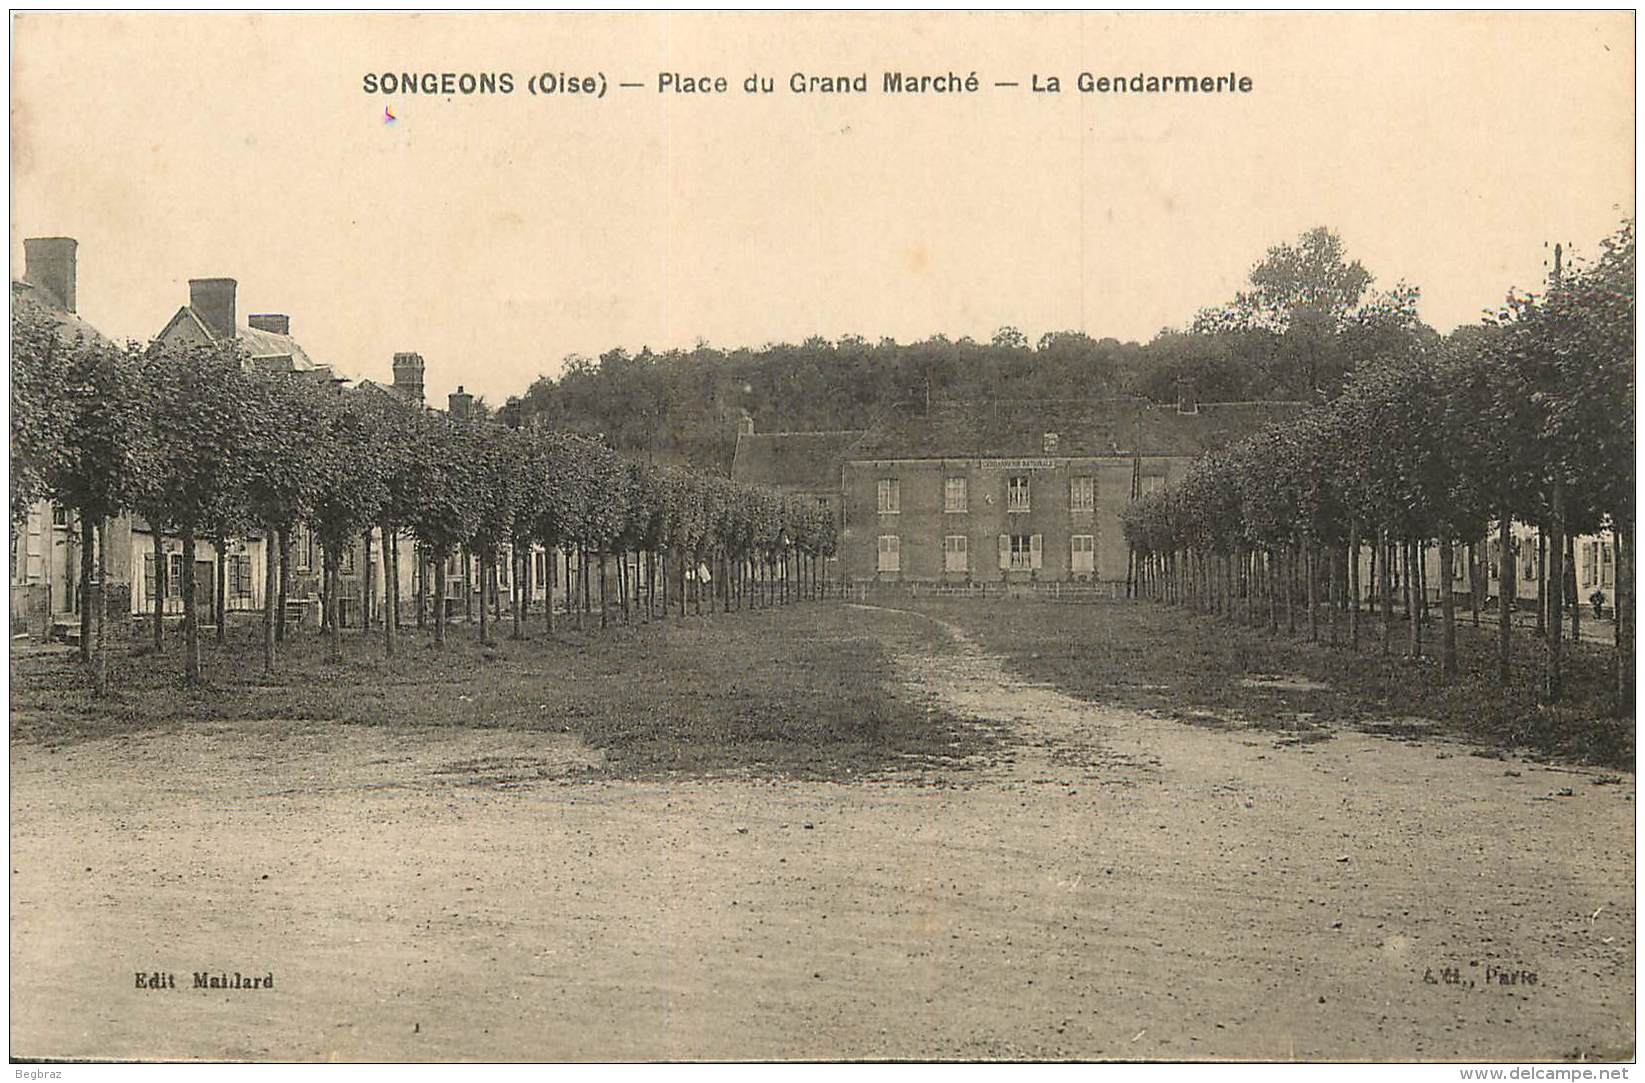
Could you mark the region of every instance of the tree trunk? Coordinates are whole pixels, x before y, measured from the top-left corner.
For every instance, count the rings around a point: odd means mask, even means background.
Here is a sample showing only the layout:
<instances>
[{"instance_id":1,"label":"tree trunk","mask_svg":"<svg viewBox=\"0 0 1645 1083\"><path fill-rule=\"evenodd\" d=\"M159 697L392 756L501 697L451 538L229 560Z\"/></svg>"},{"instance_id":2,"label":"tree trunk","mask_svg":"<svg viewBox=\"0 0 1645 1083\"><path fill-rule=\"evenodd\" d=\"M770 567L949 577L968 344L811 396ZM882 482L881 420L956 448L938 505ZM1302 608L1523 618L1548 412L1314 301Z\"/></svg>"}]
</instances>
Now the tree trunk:
<instances>
[{"instance_id":1,"label":"tree trunk","mask_svg":"<svg viewBox=\"0 0 1645 1083\"><path fill-rule=\"evenodd\" d=\"M1543 587L1546 599L1548 644L1543 694L1550 703L1561 698L1563 678L1562 663L1565 537L1563 480L1556 479L1552 487L1551 512L1547 550L1546 578Z\"/></svg>"},{"instance_id":2,"label":"tree trunk","mask_svg":"<svg viewBox=\"0 0 1645 1083\"><path fill-rule=\"evenodd\" d=\"M1512 551L1512 529L1510 515L1505 510L1499 523L1499 544L1501 552L1498 564L1499 584L1498 674L1500 684L1506 687L1510 679L1511 647L1511 625L1517 567Z\"/></svg>"},{"instance_id":3,"label":"tree trunk","mask_svg":"<svg viewBox=\"0 0 1645 1083\"><path fill-rule=\"evenodd\" d=\"M1409 538L1403 538L1400 544L1399 553L1399 567L1401 598L1405 618L1409 621L1413 619L1414 614L1412 582L1411 542Z\"/></svg>"},{"instance_id":4,"label":"tree trunk","mask_svg":"<svg viewBox=\"0 0 1645 1083\"><path fill-rule=\"evenodd\" d=\"M1393 615L1393 592L1391 562L1389 558L1388 532L1385 526L1378 529L1378 548L1380 578L1378 585L1381 598L1383 620L1382 625L1382 653L1385 657L1391 654L1391 639Z\"/></svg>"},{"instance_id":5,"label":"tree trunk","mask_svg":"<svg viewBox=\"0 0 1645 1083\"><path fill-rule=\"evenodd\" d=\"M417 608L417 627L421 630L426 627L426 616L428 592L427 576L428 572L428 554L421 542L414 542L414 552L417 563L415 592Z\"/></svg>"},{"instance_id":6,"label":"tree trunk","mask_svg":"<svg viewBox=\"0 0 1645 1083\"><path fill-rule=\"evenodd\" d=\"M263 607L263 658L264 674L273 675L275 668L277 579L279 572L279 564L276 541L277 533L272 523L265 525L265 577Z\"/></svg>"},{"instance_id":7,"label":"tree trunk","mask_svg":"<svg viewBox=\"0 0 1645 1083\"><path fill-rule=\"evenodd\" d=\"M385 658L393 658L396 652L399 614L397 544L392 526L386 520L379 527L382 537L384 576L383 596L384 614L383 625Z\"/></svg>"},{"instance_id":8,"label":"tree trunk","mask_svg":"<svg viewBox=\"0 0 1645 1083\"><path fill-rule=\"evenodd\" d=\"M548 572L548 580L543 585L543 626L550 636L554 634L554 587L559 576L559 561L554 559L553 546L543 545L543 569Z\"/></svg>"},{"instance_id":9,"label":"tree trunk","mask_svg":"<svg viewBox=\"0 0 1645 1083\"><path fill-rule=\"evenodd\" d=\"M606 581L607 577L607 554L603 544L598 551L599 587L599 597L601 604L600 625L603 630L608 627L608 605Z\"/></svg>"},{"instance_id":10,"label":"tree trunk","mask_svg":"<svg viewBox=\"0 0 1645 1083\"><path fill-rule=\"evenodd\" d=\"M512 623L512 640L523 640L523 624L530 586L529 579L529 548L516 543L512 546L513 566L511 580L513 588ZM521 556L524 548L525 555Z\"/></svg>"},{"instance_id":11,"label":"tree trunk","mask_svg":"<svg viewBox=\"0 0 1645 1083\"><path fill-rule=\"evenodd\" d=\"M331 631L327 641L327 652L334 664L343 661L343 639L340 622L341 610L341 561L343 550L340 546L335 552L326 550L326 606Z\"/></svg>"},{"instance_id":12,"label":"tree trunk","mask_svg":"<svg viewBox=\"0 0 1645 1083\"><path fill-rule=\"evenodd\" d=\"M1307 619L1308 637L1310 642L1315 643L1319 642L1317 582L1318 576L1317 549L1313 542L1309 540L1304 547L1304 573L1306 577L1306 603L1308 611Z\"/></svg>"},{"instance_id":13,"label":"tree trunk","mask_svg":"<svg viewBox=\"0 0 1645 1083\"><path fill-rule=\"evenodd\" d=\"M623 623L628 623L631 618L629 600L627 562L626 552L619 547L616 556L618 591L621 602L621 610Z\"/></svg>"},{"instance_id":14,"label":"tree trunk","mask_svg":"<svg viewBox=\"0 0 1645 1083\"><path fill-rule=\"evenodd\" d=\"M362 615L361 626L362 633L366 638L370 637L372 626L372 605L375 593L372 566L372 553L373 549L372 528L368 527L362 533L362 550L359 571L361 586Z\"/></svg>"},{"instance_id":15,"label":"tree trunk","mask_svg":"<svg viewBox=\"0 0 1645 1083\"><path fill-rule=\"evenodd\" d=\"M1470 541L1467 545L1467 602L1474 612L1474 627L1479 627L1479 618L1480 594L1484 594L1485 582L1485 572L1479 565L1479 547Z\"/></svg>"},{"instance_id":16,"label":"tree trunk","mask_svg":"<svg viewBox=\"0 0 1645 1083\"><path fill-rule=\"evenodd\" d=\"M93 612L92 589L95 576L95 527L89 512L82 511L80 515L79 544L80 567L79 606L79 618L80 630L78 652L81 662L89 667L92 659L93 635Z\"/></svg>"},{"instance_id":17,"label":"tree trunk","mask_svg":"<svg viewBox=\"0 0 1645 1083\"><path fill-rule=\"evenodd\" d=\"M474 564L473 555L465 543L460 548L462 567L461 581L463 585L464 599L464 616L465 622L471 622L473 618L473 601L475 590ZM481 603L483 608L484 600L482 596Z\"/></svg>"},{"instance_id":18,"label":"tree trunk","mask_svg":"<svg viewBox=\"0 0 1645 1083\"><path fill-rule=\"evenodd\" d=\"M1418 561L1416 554L1416 541L1407 538L1404 545L1404 556L1405 568L1409 650L1409 657L1415 660L1422 657L1421 636L1421 601L1416 580L1417 573L1414 566Z\"/></svg>"},{"instance_id":19,"label":"tree trunk","mask_svg":"<svg viewBox=\"0 0 1645 1083\"><path fill-rule=\"evenodd\" d=\"M1416 593L1416 610L1419 623L1427 623L1429 619L1428 583L1426 567L1426 542L1420 539L1413 542L1413 560L1415 566L1413 576L1413 588Z\"/></svg>"},{"instance_id":20,"label":"tree trunk","mask_svg":"<svg viewBox=\"0 0 1645 1083\"><path fill-rule=\"evenodd\" d=\"M279 556L279 565L278 602L276 610L276 642L284 642L286 635L287 607L290 578L290 538L288 529L281 529L278 536Z\"/></svg>"},{"instance_id":21,"label":"tree trunk","mask_svg":"<svg viewBox=\"0 0 1645 1083\"><path fill-rule=\"evenodd\" d=\"M214 604L216 625L215 638L216 643L222 646L226 641L226 552L227 538L220 534L214 540L216 555L216 576Z\"/></svg>"},{"instance_id":22,"label":"tree trunk","mask_svg":"<svg viewBox=\"0 0 1645 1083\"><path fill-rule=\"evenodd\" d=\"M398 528L390 534L385 526L384 543L386 548L385 557L385 604L388 608L389 618L393 622L396 635L401 627L401 606L399 574L398 539Z\"/></svg>"},{"instance_id":23,"label":"tree trunk","mask_svg":"<svg viewBox=\"0 0 1645 1083\"><path fill-rule=\"evenodd\" d=\"M1359 555L1360 548L1359 525L1357 518L1350 520L1350 531L1346 559L1348 563L1349 586L1347 603L1348 607L1348 629L1350 650L1359 651L1361 615L1361 579Z\"/></svg>"},{"instance_id":24,"label":"tree trunk","mask_svg":"<svg viewBox=\"0 0 1645 1083\"><path fill-rule=\"evenodd\" d=\"M446 644L446 629L447 619L445 602L447 590L447 568L448 552L446 547L442 546L435 549L433 555L434 572L433 609L433 619L436 644L442 647Z\"/></svg>"},{"instance_id":25,"label":"tree trunk","mask_svg":"<svg viewBox=\"0 0 1645 1083\"><path fill-rule=\"evenodd\" d=\"M1615 696L1614 713L1619 717L1634 710L1634 662L1632 651L1634 628L1633 598L1634 588L1634 566L1633 555L1629 549L1631 535L1620 526L1614 527L1615 577L1615 621L1614 640ZM1621 516L1615 516L1616 522L1622 522Z\"/></svg>"},{"instance_id":26,"label":"tree trunk","mask_svg":"<svg viewBox=\"0 0 1645 1083\"><path fill-rule=\"evenodd\" d=\"M1547 587L1547 540L1543 527L1539 524L1536 537L1536 573L1538 588L1536 618L1536 635L1546 638L1547 633L1547 618L1549 599Z\"/></svg>"},{"instance_id":27,"label":"tree trunk","mask_svg":"<svg viewBox=\"0 0 1645 1083\"><path fill-rule=\"evenodd\" d=\"M475 558L474 567L478 570L480 595L479 606L479 642L481 646L489 646L487 593L490 587L489 578L494 573L495 565L494 556L483 549L480 553L469 554ZM469 589L466 594L472 598L473 591Z\"/></svg>"},{"instance_id":28,"label":"tree trunk","mask_svg":"<svg viewBox=\"0 0 1645 1083\"><path fill-rule=\"evenodd\" d=\"M201 679L201 667L197 609L195 594L195 570L194 566L196 543L193 526L186 526L182 532L182 581L185 664L185 682L190 685L198 685Z\"/></svg>"},{"instance_id":29,"label":"tree trunk","mask_svg":"<svg viewBox=\"0 0 1645 1083\"><path fill-rule=\"evenodd\" d=\"M1441 589L1442 632L1441 653L1441 674L1446 677L1454 677L1458 669L1457 659L1454 592L1449 588L1454 576L1454 545L1447 526L1442 532L1439 541L1439 577L1443 585Z\"/></svg>"},{"instance_id":30,"label":"tree trunk","mask_svg":"<svg viewBox=\"0 0 1645 1083\"><path fill-rule=\"evenodd\" d=\"M96 603L95 647L92 662L93 684L95 694L100 697L107 696L109 692L108 659L107 652L108 597L106 589L108 570L107 538L108 520L103 518L97 525L97 586L94 592Z\"/></svg>"},{"instance_id":31,"label":"tree trunk","mask_svg":"<svg viewBox=\"0 0 1645 1083\"><path fill-rule=\"evenodd\" d=\"M1564 581L1566 588L1565 600L1570 609L1571 619L1571 640L1574 652L1580 650L1580 637L1582 604L1576 570L1574 534L1566 530L1565 541Z\"/></svg>"},{"instance_id":32,"label":"tree trunk","mask_svg":"<svg viewBox=\"0 0 1645 1083\"><path fill-rule=\"evenodd\" d=\"M155 573L155 594L152 600L153 610L153 635L154 649L157 654L162 652L164 647L164 609L169 577L168 562L163 535L157 528L154 533Z\"/></svg>"}]
</instances>

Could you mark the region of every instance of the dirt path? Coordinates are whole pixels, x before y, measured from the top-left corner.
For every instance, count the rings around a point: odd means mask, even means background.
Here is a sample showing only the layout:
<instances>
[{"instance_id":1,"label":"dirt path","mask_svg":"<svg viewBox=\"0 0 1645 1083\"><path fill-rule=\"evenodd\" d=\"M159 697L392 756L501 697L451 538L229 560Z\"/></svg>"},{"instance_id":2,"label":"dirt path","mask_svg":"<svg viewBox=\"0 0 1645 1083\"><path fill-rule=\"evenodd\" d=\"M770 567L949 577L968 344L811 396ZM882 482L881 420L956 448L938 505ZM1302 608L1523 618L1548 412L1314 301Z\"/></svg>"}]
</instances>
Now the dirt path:
<instances>
[{"instance_id":1,"label":"dirt path","mask_svg":"<svg viewBox=\"0 0 1645 1083\"><path fill-rule=\"evenodd\" d=\"M897 651L910 691L1012 732L1013 758L947 788L892 781L844 785L714 780L670 783L587 781L592 754L567 735L270 723L12 751L12 1052L16 1055L317 1059L1162 1058L1532 1059L1627 1056L1634 1046L1633 780L1476 758L1457 748L1344 733L1325 743L1280 747L1271 732L1206 730L1094 706L1024 682L961 636L939 651L911 614L864 610L864 628ZM239 993L188 989L193 970L276 974L275 990ZM176 972L177 991L136 990L136 972ZM1537 981L1488 985L1497 970Z\"/></svg>"}]
</instances>

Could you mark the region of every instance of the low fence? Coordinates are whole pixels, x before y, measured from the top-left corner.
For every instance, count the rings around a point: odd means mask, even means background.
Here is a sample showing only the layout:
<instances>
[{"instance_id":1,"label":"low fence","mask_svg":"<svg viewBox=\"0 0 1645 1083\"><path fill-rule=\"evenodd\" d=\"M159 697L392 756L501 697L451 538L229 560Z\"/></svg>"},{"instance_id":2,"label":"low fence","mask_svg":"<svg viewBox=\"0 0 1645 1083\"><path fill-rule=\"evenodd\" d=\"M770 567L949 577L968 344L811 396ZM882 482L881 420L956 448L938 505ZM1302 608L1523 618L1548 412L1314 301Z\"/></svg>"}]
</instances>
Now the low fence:
<instances>
[{"instance_id":1,"label":"low fence","mask_svg":"<svg viewBox=\"0 0 1645 1083\"><path fill-rule=\"evenodd\" d=\"M956 584L882 581L830 584L830 595L845 600L868 601L872 600L933 598L948 599L1021 599L1072 604L1117 601L1125 598L1126 588L1124 582L1063 582L1059 581L1022 583L980 582Z\"/></svg>"}]
</instances>

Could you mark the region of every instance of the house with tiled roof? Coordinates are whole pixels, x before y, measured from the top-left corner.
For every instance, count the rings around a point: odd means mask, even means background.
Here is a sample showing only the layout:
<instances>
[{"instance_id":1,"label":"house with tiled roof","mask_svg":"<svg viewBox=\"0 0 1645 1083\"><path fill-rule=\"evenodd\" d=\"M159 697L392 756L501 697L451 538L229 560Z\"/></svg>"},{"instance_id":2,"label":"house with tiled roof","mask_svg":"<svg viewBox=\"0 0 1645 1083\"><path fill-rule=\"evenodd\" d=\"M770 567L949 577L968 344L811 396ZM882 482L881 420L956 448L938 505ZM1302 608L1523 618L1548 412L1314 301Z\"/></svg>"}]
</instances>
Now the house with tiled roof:
<instances>
[{"instance_id":1,"label":"house with tiled roof","mask_svg":"<svg viewBox=\"0 0 1645 1083\"><path fill-rule=\"evenodd\" d=\"M809 499L839 515L843 465L854 446L868 434L863 430L757 433L752 417L745 416L740 423L732 464L732 479L769 488L794 496Z\"/></svg>"},{"instance_id":2,"label":"house with tiled roof","mask_svg":"<svg viewBox=\"0 0 1645 1083\"><path fill-rule=\"evenodd\" d=\"M10 566L11 632L46 635L59 617L79 612L80 550L78 532L64 510L44 501L34 504L11 536ZM37 237L24 240L25 264L22 278L10 281L13 307L35 307L47 313L58 326L64 343L79 341L106 343L110 340L78 315L77 265L78 245L73 237Z\"/></svg>"},{"instance_id":3,"label":"house with tiled roof","mask_svg":"<svg viewBox=\"0 0 1645 1083\"><path fill-rule=\"evenodd\" d=\"M205 345L237 338L254 367L271 371L313 373L316 378L337 383L345 382L329 366L316 363L290 334L290 317L282 313L250 314L244 324L237 322L237 281L231 278L189 279L190 302L179 308L154 339L161 344L192 344Z\"/></svg>"}]
</instances>

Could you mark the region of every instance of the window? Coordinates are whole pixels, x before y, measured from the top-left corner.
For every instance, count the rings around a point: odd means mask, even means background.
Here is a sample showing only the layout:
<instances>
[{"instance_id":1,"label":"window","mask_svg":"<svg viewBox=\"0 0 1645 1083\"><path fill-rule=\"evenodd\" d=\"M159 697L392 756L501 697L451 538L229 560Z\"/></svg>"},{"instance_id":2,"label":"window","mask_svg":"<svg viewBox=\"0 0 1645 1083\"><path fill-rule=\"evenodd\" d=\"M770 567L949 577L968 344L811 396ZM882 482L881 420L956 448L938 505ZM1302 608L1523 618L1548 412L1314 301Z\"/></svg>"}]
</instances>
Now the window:
<instances>
[{"instance_id":1,"label":"window","mask_svg":"<svg viewBox=\"0 0 1645 1083\"><path fill-rule=\"evenodd\" d=\"M52 525L55 527L64 527L68 526L68 518L66 509L60 506L52 505Z\"/></svg>"},{"instance_id":2,"label":"window","mask_svg":"<svg viewBox=\"0 0 1645 1083\"><path fill-rule=\"evenodd\" d=\"M183 561L180 553L171 553L168 560L168 578L166 586L167 597L180 598L182 594Z\"/></svg>"},{"instance_id":3,"label":"window","mask_svg":"<svg viewBox=\"0 0 1645 1083\"><path fill-rule=\"evenodd\" d=\"M1027 475L1011 476L1008 481L1007 508L1008 512L1026 512L1030 510L1030 479Z\"/></svg>"},{"instance_id":4,"label":"window","mask_svg":"<svg viewBox=\"0 0 1645 1083\"><path fill-rule=\"evenodd\" d=\"M233 575L234 593L238 598L249 601L252 596L252 564L250 555L239 555L234 558L233 565Z\"/></svg>"},{"instance_id":5,"label":"window","mask_svg":"<svg viewBox=\"0 0 1645 1083\"><path fill-rule=\"evenodd\" d=\"M1071 510L1088 512L1094 510L1095 498L1095 479L1091 477L1076 477L1071 480L1070 503Z\"/></svg>"},{"instance_id":6,"label":"window","mask_svg":"<svg viewBox=\"0 0 1645 1083\"><path fill-rule=\"evenodd\" d=\"M999 535L1000 553L1000 569L1005 570L1026 570L1039 569L1042 565L1042 535L1032 534Z\"/></svg>"},{"instance_id":7,"label":"window","mask_svg":"<svg viewBox=\"0 0 1645 1083\"><path fill-rule=\"evenodd\" d=\"M1522 562L1522 578L1526 581L1533 581L1537 579L1536 568L1536 561L1533 559L1527 559Z\"/></svg>"},{"instance_id":8,"label":"window","mask_svg":"<svg viewBox=\"0 0 1645 1083\"><path fill-rule=\"evenodd\" d=\"M150 601L154 600L155 594L156 565L155 556L152 552L144 555L144 598Z\"/></svg>"},{"instance_id":9,"label":"window","mask_svg":"<svg viewBox=\"0 0 1645 1083\"><path fill-rule=\"evenodd\" d=\"M819 496L815 498L816 500L816 505L820 508L828 508L830 505L829 497L825 496Z\"/></svg>"},{"instance_id":10,"label":"window","mask_svg":"<svg viewBox=\"0 0 1645 1083\"><path fill-rule=\"evenodd\" d=\"M1583 581L1585 586L1592 586L1598 582L1598 542L1590 541L1584 544L1584 570Z\"/></svg>"},{"instance_id":11,"label":"window","mask_svg":"<svg viewBox=\"0 0 1645 1083\"><path fill-rule=\"evenodd\" d=\"M1145 496L1164 488L1165 478L1161 475L1142 475L1139 479L1139 485L1138 490L1139 496Z\"/></svg>"},{"instance_id":12,"label":"window","mask_svg":"<svg viewBox=\"0 0 1645 1083\"><path fill-rule=\"evenodd\" d=\"M539 585L545 584L547 579L546 568L546 560L547 554L543 552L537 552L533 554L534 560L534 570L535 580Z\"/></svg>"},{"instance_id":13,"label":"window","mask_svg":"<svg viewBox=\"0 0 1645 1083\"><path fill-rule=\"evenodd\" d=\"M878 513L883 514L896 514L900 512L900 482L896 479L881 479L878 484Z\"/></svg>"},{"instance_id":14,"label":"window","mask_svg":"<svg viewBox=\"0 0 1645 1083\"><path fill-rule=\"evenodd\" d=\"M877 570L881 572L896 572L900 570L900 541L898 536L892 535L883 535L878 537L878 557Z\"/></svg>"},{"instance_id":15,"label":"window","mask_svg":"<svg viewBox=\"0 0 1645 1083\"><path fill-rule=\"evenodd\" d=\"M944 492L944 512L949 513L964 513L968 511L968 486L966 477L950 477L945 479Z\"/></svg>"},{"instance_id":16,"label":"window","mask_svg":"<svg viewBox=\"0 0 1645 1083\"><path fill-rule=\"evenodd\" d=\"M1076 574L1091 574L1094 570L1095 535L1074 535L1071 540L1071 571Z\"/></svg>"},{"instance_id":17,"label":"window","mask_svg":"<svg viewBox=\"0 0 1645 1083\"><path fill-rule=\"evenodd\" d=\"M1058 433L1054 432L1046 432L1043 436L1043 452L1046 454L1053 454L1057 449L1059 438Z\"/></svg>"},{"instance_id":18,"label":"window","mask_svg":"<svg viewBox=\"0 0 1645 1083\"><path fill-rule=\"evenodd\" d=\"M944 570L948 572L964 572L968 570L968 538L964 535L949 535L944 538Z\"/></svg>"}]
</instances>

